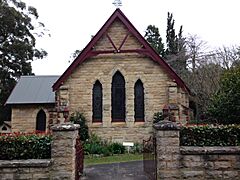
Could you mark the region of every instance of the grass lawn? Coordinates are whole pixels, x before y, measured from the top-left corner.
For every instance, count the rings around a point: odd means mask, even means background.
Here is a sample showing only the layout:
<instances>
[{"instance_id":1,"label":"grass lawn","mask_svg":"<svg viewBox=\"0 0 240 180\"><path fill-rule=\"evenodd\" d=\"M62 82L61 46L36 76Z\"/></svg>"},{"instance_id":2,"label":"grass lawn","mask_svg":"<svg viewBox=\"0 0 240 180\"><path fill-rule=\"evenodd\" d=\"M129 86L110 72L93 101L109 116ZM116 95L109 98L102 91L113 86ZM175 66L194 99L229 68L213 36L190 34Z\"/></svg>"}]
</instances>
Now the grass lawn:
<instances>
[{"instance_id":1,"label":"grass lawn","mask_svg":"<svg viewBox=\"0 0 240 180\"><path fill-rule=\"evenodd\" d=\"M93 157L89 155L90 156L86 156L85 154L84 161L84 165L90 165L103 164L107 164L119 162L125 162L132 161L143 160L143 155L141 154L129 154L125 153L127 154L113 155L114 156L99 157Z\"/></svg>"}]
</instances>

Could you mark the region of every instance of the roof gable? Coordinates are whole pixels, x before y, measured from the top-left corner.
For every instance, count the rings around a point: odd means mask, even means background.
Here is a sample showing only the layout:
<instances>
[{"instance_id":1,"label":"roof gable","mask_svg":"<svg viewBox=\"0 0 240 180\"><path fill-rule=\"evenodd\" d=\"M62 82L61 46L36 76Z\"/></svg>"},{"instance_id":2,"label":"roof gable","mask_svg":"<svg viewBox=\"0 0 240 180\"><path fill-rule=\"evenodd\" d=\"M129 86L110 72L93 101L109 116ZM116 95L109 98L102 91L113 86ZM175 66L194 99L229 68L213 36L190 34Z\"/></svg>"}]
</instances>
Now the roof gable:
<instances>
[{"instance_id":1,"label":"roof gable","mask_svg":"<svg viewBox=\"0 0 240 180\"><path fill-rule=\"evenodd\" d=\"M170 77L185 91L190 92L188 88L183 81L174 71L158 54L149 44L144 38L137 30L123 13L120 9L116 9L114 12L88 44L79 55L68 68L53 85L53 91L57 90L66 80L70 76L77 66L83 62L90 57L95 56L100 54L115 53L138 53L143 54L149 57L154 61L161 65L161 66ZM113 39L109 36L108 31L112 24L117 22L121 22L125 26L127 33L123 36L123 40L120 44L116 44ZM130 49L126 48L127 42L129 36L133 36L139 42L139 47L134 49ZM108 40L112 45L105 49L97 48L102 45L98 43L102 41L100 40Z\"/></svg>"}]
</instances>

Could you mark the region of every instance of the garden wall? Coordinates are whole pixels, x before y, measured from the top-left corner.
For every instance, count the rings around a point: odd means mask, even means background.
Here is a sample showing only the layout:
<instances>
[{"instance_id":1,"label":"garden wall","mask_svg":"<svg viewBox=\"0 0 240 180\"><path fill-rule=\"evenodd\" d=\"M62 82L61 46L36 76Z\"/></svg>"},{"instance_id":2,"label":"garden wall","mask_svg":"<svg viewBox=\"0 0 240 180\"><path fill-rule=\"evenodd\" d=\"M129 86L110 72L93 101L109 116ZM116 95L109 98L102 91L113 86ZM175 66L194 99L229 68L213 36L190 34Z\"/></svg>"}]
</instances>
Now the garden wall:
<instances>
[{"instance_id":1,"label":"garden wall","mask_svg":"<svg viewBox=\"0 0 240 180\"><path fill-rule=\"evenodd\" d=\"M31 160L10 160L12 161L2 160L0 162L0 173L1 175L0 180L13 179L49 179L53 160L48 160L44 159L44 160L37 159L33 159Z\"/></svg>"},{"instance_id":2,"label":"garden wall","mask_svg":"<svg viewBox=\"0 0 240 180\"><path fill-rule=\"evenodd\" d=\"M36 180L41 179L41 180L46 179L59 179L64 180L75 179L78 175L79 171L76 168L76 150L75 148L79 125L71 124L59 124L52 127L53 135L53 139L51 151L51 159L39 159L17 160L0 160L0 180L4 180L27 179L32 179Z\"/></svg>"},{"instance_id":3,"label":"garden wall","mask_svg":"<svg viewBox=\"0 0 240 180\"><path fill-rule=\"evenodd\" d=\"M180 129L176 123L171 122L167 121L164 121L154 125L156 139L157 157L157 178L160 179L239 179L240 175L240 146L217 147L219 146L211 147L196 147L180 146L179 139L179 131Z\"/></svg>"}]
</instances>

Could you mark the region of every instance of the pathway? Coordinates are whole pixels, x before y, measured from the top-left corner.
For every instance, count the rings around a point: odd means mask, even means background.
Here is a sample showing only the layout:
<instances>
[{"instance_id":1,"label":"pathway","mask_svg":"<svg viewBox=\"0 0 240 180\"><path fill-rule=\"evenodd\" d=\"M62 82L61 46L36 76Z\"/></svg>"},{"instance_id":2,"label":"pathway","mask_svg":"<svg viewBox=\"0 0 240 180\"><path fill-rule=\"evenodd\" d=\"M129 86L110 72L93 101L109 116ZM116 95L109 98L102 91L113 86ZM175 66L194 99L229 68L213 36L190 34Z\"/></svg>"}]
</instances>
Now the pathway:
<instances>
[{"instance_id":1,"label":"pathway","mask_svg":"<svg viewBox=\"0 0 240 180\"><path fill-rule=\"evenodd\" d=\"M84 170L85 176L81 177L81 180L149 180L149 178L144 174L143 167L143 161L130 161L132 162L115 163L111 164L107 164L93 165L85 167Z\"/></svg>"}]
</instances>

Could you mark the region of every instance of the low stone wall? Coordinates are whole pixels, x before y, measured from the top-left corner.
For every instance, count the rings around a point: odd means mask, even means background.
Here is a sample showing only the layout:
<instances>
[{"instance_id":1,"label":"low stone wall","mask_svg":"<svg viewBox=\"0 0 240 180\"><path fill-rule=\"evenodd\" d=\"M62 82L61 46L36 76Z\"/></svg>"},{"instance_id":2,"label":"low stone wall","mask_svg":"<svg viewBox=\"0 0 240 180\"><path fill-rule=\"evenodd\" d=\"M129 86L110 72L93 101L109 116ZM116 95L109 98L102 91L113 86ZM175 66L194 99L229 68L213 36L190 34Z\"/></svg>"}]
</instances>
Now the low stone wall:
<instances>
[{"instance_id":1,"label":"low stone wall","mask_svg":"<svg viewBox=\"0 0 240 180\"><path fill-rule=\"evenodd\" d=\"M240 178L240 146L234 147L197 147L179 146L179 131L180 129L177 124L169 121L165 121L154 125L156 141L157 155L156 153L157 165L157 179L222 179L236 179L236 180Z\"/></svg>"},{"instance_id":2,"label":"low stone wall","mask_svg":"<svg viewBox=\"0 0 240 180\"><path fill-rule=\"evenodd\" d=\"M180 147L180 151L181 155L179 160L181 169L182 177L189 179L200 179L204 177L206 179L240 179L240 147Z\"/></svg>"},{"instance_id":3,"label":"low stone wall","mask_svg":"<svg viewBox=\"0 0 240 180\"><path fill-rule=\"evenodd\" d=\"M5 180L25 179L49 179L50 177L50 173L52 166L52 160L38 159L33 159L29 160L13 160L9 161L5 160L0 160L0 180Z\"/></svg>"},{"instance_id":4,"label":"low stone wall","mask_svg":"<svg viewBox=\"0 0 240 180\"><path fill-rule=\"evenodd\" d=\"M78 134L79 125L71 124L59 124L52 127L53 135L53 140L51 150L51 159L39 159L17 160L0 160L0 180L8 180L25 179L42 180L46 179L63 180L73 180L78 176L79 170L76 170L76 152L75 147L76 141Z\"/></svg>"}]
</instances>

